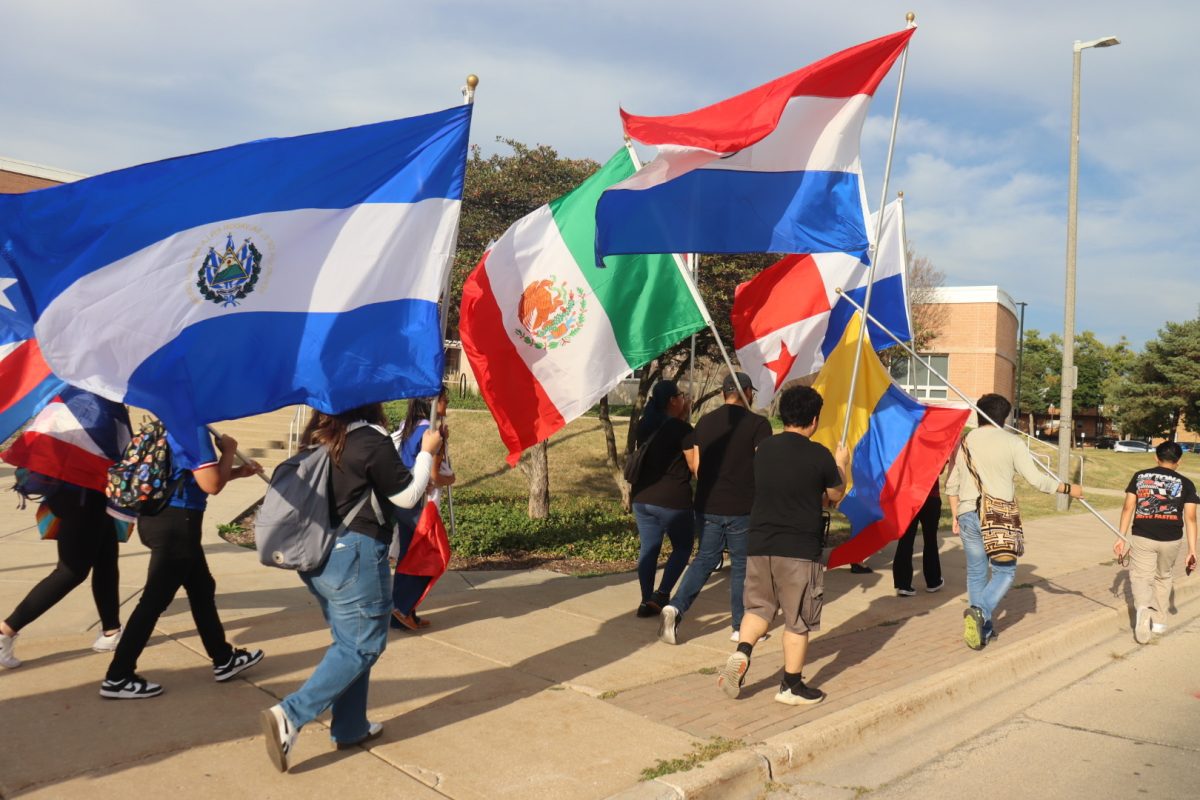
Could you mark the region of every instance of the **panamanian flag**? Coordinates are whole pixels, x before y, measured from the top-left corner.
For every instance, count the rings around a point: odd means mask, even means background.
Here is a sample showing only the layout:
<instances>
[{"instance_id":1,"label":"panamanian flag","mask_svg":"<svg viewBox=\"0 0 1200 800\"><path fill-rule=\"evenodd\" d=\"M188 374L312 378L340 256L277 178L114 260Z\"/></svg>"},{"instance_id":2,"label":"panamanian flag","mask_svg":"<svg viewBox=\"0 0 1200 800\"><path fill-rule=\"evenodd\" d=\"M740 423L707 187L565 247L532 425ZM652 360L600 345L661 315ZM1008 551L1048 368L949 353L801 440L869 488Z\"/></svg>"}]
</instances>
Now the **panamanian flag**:
<instances>
[{"instance_id":1,"label":"panamanian flag","mask_svg":"<svg viewBox=\"0 0 1200 800\"><path fill-rule=\"evenodd\" d=\"M857 312L847 296L860 306L865 304L870 267L854 256L843 253L789 255L736 288L731 317L738 362L757 387L754 403L761 408L767 407L785 382L818 372L841 339L847 325ZM912 338L902 200L898 198L884 207L881 237L876 249L870 313L888 332L870 323L870 340L878 351L893 346L895 338L905 342ZM871 216L869 231L873 237L878 213Z\"/></svg>"},{"instance_id":2,"label":"panamanian flag","mask_svg":"<svg viewBox=\"0 0 1200 800\"><path fill-rule=\"evenodd\" d=\"M860 134L873 94L914 33L911 28L839 52L795 72L705 108L676 116L646 117L621 112L626 133L634 140L659 148L656 158L636 175L604 192L597 207L596 258L615 254L772 252L787 253L843 252L865 258L868 250L867 217L859 154Z\"/></svg>"},{"instance_id":3,"label":"panamanian flag","mask_svg":"<svg viewBox=\"0 0 1200 800\"><path fill-rule=\"evenodd\" d=\"M0 196L0 248L6 267L23 286L41 353L56 375L75 386L155 412L188 453L203 454L198 425L304 403L330 414L392 398L436 395L441 387L444 358L437 303L456 244L472 106L466 105L422 116L309 135L258 141L139 166L24 195Z\"/></svg>"}]
</instances>

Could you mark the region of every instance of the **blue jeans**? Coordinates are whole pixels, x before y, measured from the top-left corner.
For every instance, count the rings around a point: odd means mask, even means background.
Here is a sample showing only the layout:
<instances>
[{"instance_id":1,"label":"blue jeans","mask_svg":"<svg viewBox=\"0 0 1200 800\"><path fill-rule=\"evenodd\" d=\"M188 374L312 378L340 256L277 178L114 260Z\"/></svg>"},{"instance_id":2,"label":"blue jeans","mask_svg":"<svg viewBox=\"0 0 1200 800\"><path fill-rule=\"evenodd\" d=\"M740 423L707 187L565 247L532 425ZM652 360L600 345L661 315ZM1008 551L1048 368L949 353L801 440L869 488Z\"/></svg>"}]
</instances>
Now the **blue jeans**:
<instances>
[{"instance_id":1,"label":"blue jeans","mask_svg":"<svg viewBox=\"0 0 1200 800\"><path fill-rule=\"evenodd\" d=\"M331 736L335 742L354 742L364 738L370 729L366 714L368 687L371 668L386 647L391 599L391 585L388 561L388 545L364 534L351 531L339 538L325 563L315 571L301 574L301 578L315 596L331 629L333 642L308 680L296 691L285 698L280 705L297 730L332 706Z\"/></svg>"},{"instance_id":2,"label":"blue jeans","mask_svg":"<svg viewBox=\"0 0 1200 800\"><path fill-rule=\"evenodd\" d=\"M640 548L637 571L640 585L642 602L649 601L654 590L654 579L664 534L670 539L672 551L663 569L660 590L663 594L669 595L687 564L693 547L695 535L695 514L689 509L679 510L648 504L634 503L632 507L639 532Z\"/></svg>"},{"instance_id":3,"label":"blue jeans","mask_svg":"<svg viewBox=\"0 0 1200 800\"><path fill-rule=\"evenodd\" d=\"M731 557L730 580L730 601L733 630L740 630L744 609L743 593L745 580L750 515L725 516L697 513L696 518L700 531L699 545L695 556L682 578L679 589L670 604L678 610L681 617L689 609L711 574L720 563L723 549L729 549Z\"/></svg>"},{"instance_id":4,"label":"blue jeans","mask_svg":"<svg viewBox=\"0 0 1200 800\"><path fill-rule=\"evenodd\" d=\"M966 556L967 568L967 585L970 604L982 610L985 622L990 630L995 609L1009 589L1015 577L1017 564L1015 560L1007 563L990 562L984 548L978 515L975 510L958 515L960 536ZM988 574L989 564L991 569L990 580Z\"/></svg>"}]
</instances>

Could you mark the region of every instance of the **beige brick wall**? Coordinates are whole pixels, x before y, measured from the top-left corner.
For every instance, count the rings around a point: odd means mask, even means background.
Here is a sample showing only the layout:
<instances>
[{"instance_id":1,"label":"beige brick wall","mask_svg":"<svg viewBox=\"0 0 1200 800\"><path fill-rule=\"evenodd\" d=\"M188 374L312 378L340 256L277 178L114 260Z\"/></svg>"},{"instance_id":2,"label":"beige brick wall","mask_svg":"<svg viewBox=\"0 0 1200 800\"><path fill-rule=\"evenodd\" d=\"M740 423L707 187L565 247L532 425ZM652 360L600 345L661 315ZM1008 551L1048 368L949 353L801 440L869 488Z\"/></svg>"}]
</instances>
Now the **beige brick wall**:
<instances>
[{"instance_id":1,"label":"beige brick wall","mask_svg":"<svg viewBox=\"0 0 1200 800\"><path fill-rule=\"evenodd\" d=\"M945 322L939 334L925 349L928 353L944 353L949 355L949 380L973 400L991 391L1013 399L1015 393L1018 320L1009 309L998 303L943 303Z\"/></svg>"},{"instance_id":2,"label":"beige brick wall","mask_svg":"<svg viewBox=\"0 0 1200 800\"><path fill-rule=\"evenodd\" d=\"M60 182L31 176L0 169L0 193L14 194L57 185Z\"/></svg>"}]
</instances>

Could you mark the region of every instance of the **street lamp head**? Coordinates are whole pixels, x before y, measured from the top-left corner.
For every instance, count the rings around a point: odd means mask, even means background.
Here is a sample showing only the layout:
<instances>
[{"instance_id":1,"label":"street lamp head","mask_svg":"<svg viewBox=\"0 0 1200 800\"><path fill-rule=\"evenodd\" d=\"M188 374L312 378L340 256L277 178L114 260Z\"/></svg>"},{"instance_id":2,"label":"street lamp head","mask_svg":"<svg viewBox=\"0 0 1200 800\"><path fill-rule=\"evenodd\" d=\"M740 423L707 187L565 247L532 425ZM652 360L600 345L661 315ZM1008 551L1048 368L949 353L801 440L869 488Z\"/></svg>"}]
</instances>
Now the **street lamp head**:
<instances>
[{"instance_id":1,"label":"street lamp head","mask_svg":"<svg viewBox=\"0 0 1200 800\"><path fill-rule=\"evenodd\" d=\"M1076 53L1080 52L1085 49L1094 48L1101 48L1114 46L1120 44L1120 40L1115 37L1107 37L1099 39L1084 42L1078 41L1074 43L1073 48Z\"/></svg>"}]
</instances>

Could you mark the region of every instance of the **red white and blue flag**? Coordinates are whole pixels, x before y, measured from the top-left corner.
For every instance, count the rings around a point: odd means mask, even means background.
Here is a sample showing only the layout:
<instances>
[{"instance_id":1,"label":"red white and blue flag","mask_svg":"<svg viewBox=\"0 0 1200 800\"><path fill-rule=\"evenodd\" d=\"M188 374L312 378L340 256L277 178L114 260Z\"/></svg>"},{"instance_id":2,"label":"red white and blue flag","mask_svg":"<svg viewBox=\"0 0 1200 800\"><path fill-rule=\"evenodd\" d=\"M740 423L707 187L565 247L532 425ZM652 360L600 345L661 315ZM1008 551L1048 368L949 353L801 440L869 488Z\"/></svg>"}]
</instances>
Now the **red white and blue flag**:
<instances>
[{"instance_id":1,"label":"red white and blue flag","mask_svg":"<svg viewBox=\"0 0 1200 800\"><path fill-rule=\"evenodd\" d=\"M818 372L837 344L856 308L836 291L839 287L860 306L865 302L869 267L856 257L842 253L789 255L736 288L731 317L739 365L754 381L756 406L766 407L785 382ZM907 293L906 260L902 202L899 198L885 207L883 227L875 258L876 264L870 314L898 338L905 341L913 337ZM894 340L872 322L870 339L878 351L892 346ZM873 235L877 215L872 215L870 231Z\"/></svg>"},{"instance_id":2,"label":"red white and blue flag","mask_svg":"<svg viewBox=\"0 0 1200 800\"><path fill-rule=\"evenodd\" d=\"M4 441L39 411L66 385L54 375L43 358L33 333L33 325L17 280L9 271L0 254L0 442Z\"/></svg>"},{"instance_id":3,"label":"red white and blue flag","mask_svg":"<svg viewBox=\"0 0 1200 800\"><path fill-rule=\"evenodd\" d=\"M74 387L66 387L44 408L8 449L0 453L0 459L14 465L85 488L104 491L107 481L107 470L122 454L131 438L128 412L124 405Z\"/></svg>"},{"instance_id":4,"label":"red white and blue flag","mask_svg":"<svg viewBox=\"0 0 1200 800\"><path fill-rule=\"evenodd\" d=\"M867 217L859 154L860 133L874 92L916 30L907 29L843 51L739 95L695 111L674 116L644 117L621 112L626 132L633 140L659 148L655 159L635 175L604 192L597 206L597 259L616 254L704 252L850 253L864 259L868 249Z\"/></svg>"}]
</instances>

